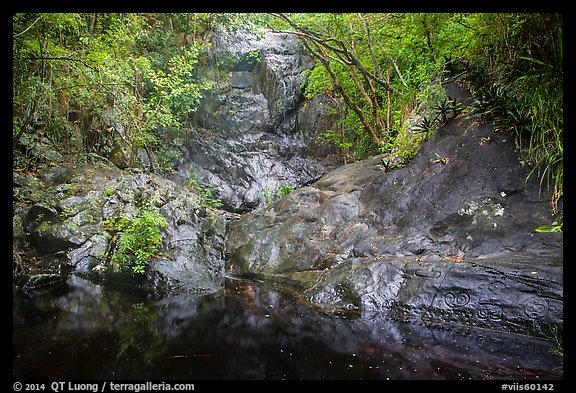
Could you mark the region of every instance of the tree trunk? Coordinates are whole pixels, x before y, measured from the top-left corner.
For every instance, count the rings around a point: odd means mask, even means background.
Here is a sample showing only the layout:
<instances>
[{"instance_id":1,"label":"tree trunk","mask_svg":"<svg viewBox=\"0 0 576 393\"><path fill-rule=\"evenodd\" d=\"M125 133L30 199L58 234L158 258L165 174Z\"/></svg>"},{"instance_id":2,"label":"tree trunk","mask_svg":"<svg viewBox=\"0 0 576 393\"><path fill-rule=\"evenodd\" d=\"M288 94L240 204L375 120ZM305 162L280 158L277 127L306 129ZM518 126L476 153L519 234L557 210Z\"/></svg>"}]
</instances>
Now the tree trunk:
<instances>
[{"instance_id":1,"label":"tree trunk","mask_svg":"<svg viewBox=\"0 0 576 393\"><path fill-rule=\"evenodd\" d=\"M311 54L320 61L329 74L335 89L342 97L346 105L358 116L363 128L370 138L375 147L379 147L382 142L374 126L381 128L382 123L378 116L376 108L378 104L374 89L371 85L371 80L385 87L388 92L392 92L393 90L387 81L380 77L368 71L361 63L353 52L353 48L348 48L343 41L333 37L327 40L318 36L314 33L300 27L290 20L286 15L280 14L274 14L274 15L287 22L297 31L289 32L300 36L304 45ZM363 95L370 106L374 119L374 124L371 124L359 106L350 96L342 86L338 77L330 65L331 60L336 61L344 65L354 82L356 87ZM371 90L372 96L368 93L355 73L356 71L360 72ZM329 44L328 41L337 43L335 45ZM335 55L331 57L327 51Z\"/></svg>"},{"instance_id":2,"label":"tree trunk","mask_svg":"<svg viewBox=\"0 0 576 393\"><path fill-rule=\"evenodd\" d=\"M366 131L374 145L378 147L381 143L380 139L375 131L366 118L360 107L353 101L347 93L342 87L336 75L332 69L327 59L319 54L318 54L317 58L321 61L323 65L329 73L333 82L335 88L343 98L348 107L354 111L358 117L361 122L364 129ZM318 53L317 52L310 50L314 53ZM305 44L307 47L309 46Z\"/></svg>"}]
</instances>

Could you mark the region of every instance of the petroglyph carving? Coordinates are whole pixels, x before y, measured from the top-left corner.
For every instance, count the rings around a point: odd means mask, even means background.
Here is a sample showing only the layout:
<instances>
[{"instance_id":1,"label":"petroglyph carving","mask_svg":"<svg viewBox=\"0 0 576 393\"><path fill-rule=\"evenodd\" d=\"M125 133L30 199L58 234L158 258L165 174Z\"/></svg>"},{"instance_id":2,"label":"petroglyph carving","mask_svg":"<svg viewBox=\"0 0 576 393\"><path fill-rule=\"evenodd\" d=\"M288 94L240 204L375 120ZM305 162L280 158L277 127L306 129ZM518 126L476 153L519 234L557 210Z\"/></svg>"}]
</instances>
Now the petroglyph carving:
<instances>
[{"instance_id":1,"label":"petroglyph carving","mask_svg":"<svg viewBox=\"0 0 576 393\"><path fill-rule=\"evenodd\" d=\"M415 269L413 270L413 274L418 277L429 278L438 278L441 276L442 272L439 270L434 268L430 269L427 269L421 268L419 269Z\"/></svg>"},{"instance_id":2,"label":"petroglyph carving","mask_svg":"<svg viewBox=\"0 0 576 393\"><path fill-rule=\"evenodd\" d=\"M481 304L477 312L477 317L481 320L500 321L504 318L504 313L502 307L495 304L485 303Z\"/></svg>"},{"instance_id":3,"label":"petroglyph carving","mask_svg":"<svg viewBox=\"0 0 576 393\"><path fill-rule=\"evenodd\" d=\"M461 292L455 295L454 293L450 292L448 292L445 296L444 302L450 307L454 307L463 306L469 303L470 299L470 295L464 292Z\"/></svg>"},{"instance_id":4,"label":"petroglyph carving","mask_svg":"<svg viewBox=\"0 0 576 393\"><path fill-rule=\"evenodd\" d=\"M527 316L531 318L535 319L543 317L547 315L549 306L547 301L541 298L535 297L531 297L525 301L524 311Z\"/></svg>"}]
</instances>

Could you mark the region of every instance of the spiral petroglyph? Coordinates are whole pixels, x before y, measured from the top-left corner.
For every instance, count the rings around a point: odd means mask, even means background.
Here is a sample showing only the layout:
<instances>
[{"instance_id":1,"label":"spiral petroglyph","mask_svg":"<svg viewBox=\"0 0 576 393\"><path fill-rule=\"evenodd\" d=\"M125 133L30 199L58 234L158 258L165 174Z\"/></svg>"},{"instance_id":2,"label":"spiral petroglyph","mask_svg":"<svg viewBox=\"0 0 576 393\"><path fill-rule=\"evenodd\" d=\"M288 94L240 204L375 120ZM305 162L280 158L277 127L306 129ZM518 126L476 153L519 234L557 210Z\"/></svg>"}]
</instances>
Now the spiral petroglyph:
<instances>
[{"instance_id":1,"label":"spiral petroglyph","mask_svg":"<svg viewBox=\"0 0 576 393\"><path fill-rule=\"evenodd\" d=\"M444 300L445 304L451 307L463 306L469 303L470 301L470 295L464 292L460 292L456 294L452 293L453 292L448 292L445 296Z\"/></svg>"},{"instance_id":2,"label":"spiral petroglyph","mask_svg":"<svg viewBox=\"0 0 576 393\"><path fill-rule=\"evenodd\" d=\"M481 304L477 311L477 317L481 320L500 321L504 318L504 313L502 307L495 304L485 303Z\"/></svg>"}]
</instances>

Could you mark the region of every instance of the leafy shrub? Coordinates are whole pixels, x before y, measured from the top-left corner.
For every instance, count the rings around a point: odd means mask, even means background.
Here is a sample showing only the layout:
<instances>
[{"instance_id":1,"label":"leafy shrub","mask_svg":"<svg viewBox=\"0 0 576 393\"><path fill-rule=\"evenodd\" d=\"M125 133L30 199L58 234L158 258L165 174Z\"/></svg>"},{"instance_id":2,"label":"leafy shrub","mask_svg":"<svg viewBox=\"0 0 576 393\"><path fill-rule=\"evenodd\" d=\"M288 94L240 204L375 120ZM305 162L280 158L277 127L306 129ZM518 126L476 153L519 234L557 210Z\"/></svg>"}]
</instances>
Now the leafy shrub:
<instances>
[{"instance_id":1,"label":"leafy shrub","mask_svg":"<svg viewBox=\"0 0 576 393\"><path fill-rule=\"evenodd\" d=\"M410 134L403 127L400 131L394 141L394 149L396 153L400 159L400 163L405 166L409 164L415 156L421 144L428 138L429 134L425 133Z\"/></svg>"},{"instance_id":2,"label":"leafy shrub","mask_svg":"<svg viewBox=\"0 0 576 393\"><path fill-rule=\"evenodd\" d=\"M198 181L197 176L194 172L190 172L188 176L184 181L184 184L193 191L195 191L201 200L201 204L206 207L217 209L222 206L222 200L214 196L214 192L210 187L204 186Z\"/></svg>"},{"instance_id":3,"label":"leafy shrub","mask_svg":"<svg viewBox=\"0 0 576 393\"><path fill-rule=\"evenodd\" d=\"M420 132L427 133L433 131L435 122L435 119L429 118L430 117L425 117L416 125L416 129L420 131Z\"/></svg>"},{"instance_id":4,"label":"leafy shrub","mask_svg":"<svg viewBox=\"0 0 576 393\"><path fill-rule=\"evenodd\" d=\"M540 179L540 186L552 184L552 208L556 212L558 203L563 193L563 122L562 118L563 108L563 99L561 87L541 83L535 78L519 78L507 86L500 84L494 84L477 89L474 93L473 105L483 121L492 123L497 131L512 131L516 136L521 148L528 147L526 157L532 165L529 177L537 172Z\"/></svg>"},{"instance_id":5,"label":"leafy shrub","mask_svg":"<svg viewBox=\"0 0 576 393\"><path fill-rule=\"evenodd\" d=\"M277 187L275 190L270 190L268 189L264 190L264 200L266 204L272 203L274 201L280 198L282 198L290 194L293 190L293 186L289 184L290 185L285 185Z\"/></svg>"},{"instance_id":6,"label":"leafy shrub","mask_svg":"<svg viewBox=\"0 0 576 393\"><path fill-rule=\"evenodd\" d=\"M501 125L506 123L501 121L506 119L509 111L514 105L514 99L507 91L503 85L492 84L487 86L483 86L476 91L474 95L473 104L477 113L481 116L482 120L486 122L500 120Z\"/></svg>"},{"instance_id":7,"label":"leafy shrub","mask_svg":"<svg viewBox=\"0 0 576 393\"><path fill-rule=\"evenodd\" d=\"M120 263L122 268L130 268L134 273L143 274L149 261L157 252L162 242L160 228L168 226L168 223L162 214L147 206L141 209L140 214L131 219L125 217L109 219L103 222L103 228L110 232L120 232L117 251L112 258L114 261Z\"/></svg>"},{"instance_id":8,"label":"leafy shrub","mask_svg":"<svg viewBox=\"0 0 576 393\"><path fill-rule=\"evenodd\" d=\"M471 14L465 17L467 25L476 27L467 30L469 43L465 58L469 64L469 80L477 86L490 86L476 94L476 104L485 121L491 121L497 129L514 131L519 145L525 152L525 159L533 166L529 176L537 174L541 185L552 188L552 210L557 213L559 202L563 194L563 15L555 13Z\"/></svg>"}]
</instances>

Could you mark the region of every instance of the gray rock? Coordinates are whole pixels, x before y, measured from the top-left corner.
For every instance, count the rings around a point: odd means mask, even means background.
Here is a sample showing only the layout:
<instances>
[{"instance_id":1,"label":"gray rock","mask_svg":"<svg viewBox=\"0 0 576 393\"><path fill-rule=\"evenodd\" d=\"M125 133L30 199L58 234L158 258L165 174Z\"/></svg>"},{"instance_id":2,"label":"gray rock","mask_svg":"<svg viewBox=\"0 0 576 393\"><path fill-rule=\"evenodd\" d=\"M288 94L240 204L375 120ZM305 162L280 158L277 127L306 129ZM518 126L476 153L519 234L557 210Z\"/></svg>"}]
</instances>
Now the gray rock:
<instances>
[{"instance_id":1,"label":"gray rock","mask_svg":"<svg viewBox=\"0 0 576 393\"><path fill-rule=\"evenodd\" d=\"M38 187L43 189L45 202L32 205L23 215L22 227L36 251L47 259L59 252L65 252L67 263L77 272L96 279L120 281L135 285L194 292L212 292L219 289L224 272L223 250L227 223L220 212L203 206L201 198L192 191L169 180L153 174L145 174L137 171L133 174L88 164L80 166L67 166L46 169L42 174L43 184ZM104 228L105 220L123 217L132 218L139 214L142 201L150 202L168 220L168 226L161 229L162 245L157 256L150 261L145 276L133 275L129 270L121 268L114 259L118 239L115 233Z\"/></svg>"},{"instance_id":2,"label":"gray rock","mask_svg":"<svg viewBox=\"0 0 576 393\"><path fill-rule=\"evenodd\" d=\"M553 222L548 197L534 177L525 182L528 171L520 161L511 137L462 114L437 130L421 148L410 165L390 172L381 164L392 157L380 156L331 169L331 148L317 141L316 136L330 127L335 119L324 96L303 100L301 72L311 65L297 41L291 36L269 33L259 37L242 32L214 36L213 57L226 67L230 80L203 98L186 137L183 156L172 179L138 171L122 171L93 155L87 165L64 165L40 171L37 178L13 177L20 197L34 202L29 209L18 208L15 221L42 257L65 253L69 264L77 272L91 278L124 281L157 289L205 293L219 290L228 274L293 284L296 295L327 309L361 310L367 315L429 323L469 326L544 336L549 325L562 325L563 233L535 233L533 228ZM169 225L161 230L162 247L150 262L145 276L135 276L119 267L112 257L118 240L114 231L104 230L103 223L115 217L132 218L139 214L141 201L148 201L165 217ZM207 207L198 194L182 184L193 172L203 185L213 188L228 212L248 212L239 221L229 224L229 213ZM265 193L288 184L296 190L265 207ZM466 92L452 84L446 86L447 95L469 103Z\"/></svg>"},{"instance_id":3,"label":"gray rock","mask_svg":"<svg viewBox=\"0 0 576 393\"><path fill-rule=\"evenodd\" d=\"M371 313L378 312L382 317L438 324L477 327L545 337L549 332L551 325L563 326L563 300L562 264L558 261L553 261L511 255L504 258L491 258L456 261L417 261L407 258L351 258L331 269L315 274L313 286L306 287L303 295L313 302L330 308L357 309Z\"/></svg>"},{"instance_id":4,"label":"gray rock","mask_svg":"<svg viewBox=\"0 0 576 393\"><path fill-rule=\"evenodd\" d=\"M536 179L525 182L528 171L520 162L511 137L462 114L436 131L422 147L410 165L390 172L383 170L381 156L343 166L326 174L319 180L266 207L248 213L231 226L227 241L227 267L231 274L293 283L305 298L324 307L384 311L391 316L405 319L477 326L543 336L548 324L562 325L562 233L535 233L534 228L554 221L545 189L540 193Z\"/></svg>"},{"instance_id":5,"label":"gray rock","mask_svg":"<svg viewBox=\"0 0 576 393\"><path fill-rule=\"evenodd\" d=\"M22 224L24 229L29 235L30 240L33 246L42 254L48 254L69 249L74 246L79 244L76 237L77 233L68 225L63 222L61 218L55 210L48 206L40 204L36 204L31 207L23 218Z\"/></svg>"},{"instance_id":6,"label":"gray rock","mask_svg":"<svg viewBox=\"0 0 576 393\"><path fill-rule=\"evenodd\" d=\"M222 200L224 209L233 212L245 212L265 204L265 193L290 185L295 188L306 184L320 177L333 164L324 159L329 151L320 149L316 137L324 132L334 119L334 115L329 113L327 103L314 100L309 105L303 96L303 81L302 72L311 67L312 61L304 52L301 44L291 35L266 32L259 36L242 31L220 32L213 37L212 54L214 64L223 65L228 75L229 82L218 81L216 90L205 94L194 116L194 123L188 131L183 157L176 164L175 182L184 182L192 172L202 184L215 190L216 196Z\"/></svg>"}]
</instances>

